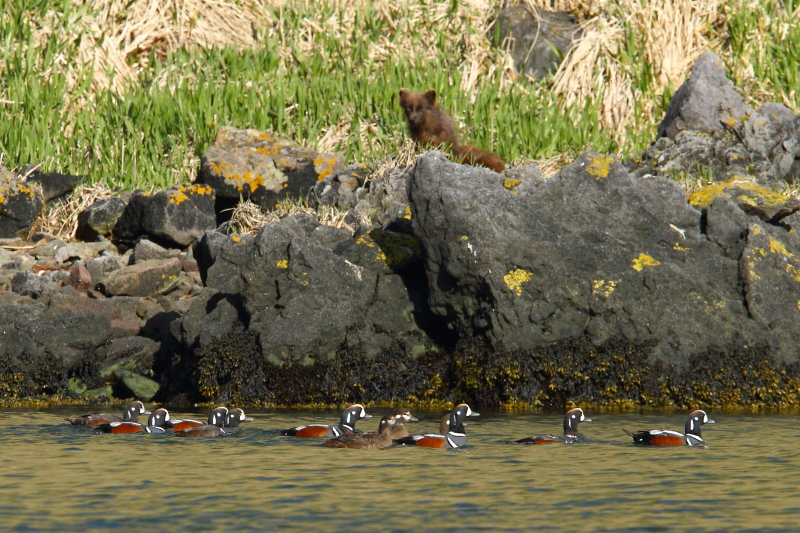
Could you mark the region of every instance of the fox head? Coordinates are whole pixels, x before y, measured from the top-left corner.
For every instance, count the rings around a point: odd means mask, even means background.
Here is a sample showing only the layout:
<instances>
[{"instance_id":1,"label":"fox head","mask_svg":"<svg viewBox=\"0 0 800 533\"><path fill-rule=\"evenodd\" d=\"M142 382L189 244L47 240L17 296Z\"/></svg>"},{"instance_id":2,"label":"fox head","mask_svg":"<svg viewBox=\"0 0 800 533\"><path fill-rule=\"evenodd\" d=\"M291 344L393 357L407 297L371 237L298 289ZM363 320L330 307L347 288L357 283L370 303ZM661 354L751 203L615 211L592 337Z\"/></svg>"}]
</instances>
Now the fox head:
<instances>
[{"instance_id":1,"label":"fox head","mask_svg":"<svg viewBox=\"0 0 800 533\"><path fill-rule=\"evenodd\" d=\"M424 122L426 112L435 107L436 97L436 91L431 89L423 93L412 93L405 89L399 90L399 102L409 123L414 124L419 124Z\"/></svg>"}]
</instances>

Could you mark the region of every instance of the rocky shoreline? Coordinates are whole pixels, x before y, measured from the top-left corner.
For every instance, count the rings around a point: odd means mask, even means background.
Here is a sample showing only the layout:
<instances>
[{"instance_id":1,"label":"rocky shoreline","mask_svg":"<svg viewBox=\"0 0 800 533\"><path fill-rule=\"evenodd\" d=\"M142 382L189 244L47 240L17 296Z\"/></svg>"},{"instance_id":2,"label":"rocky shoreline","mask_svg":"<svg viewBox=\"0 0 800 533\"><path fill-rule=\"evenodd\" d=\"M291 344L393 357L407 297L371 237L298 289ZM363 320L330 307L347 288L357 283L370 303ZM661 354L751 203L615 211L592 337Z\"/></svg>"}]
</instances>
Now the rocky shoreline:
<instances>
[{"instance_id":1,"label":"rocky shoreline","mask_svg":"<svg viewBox=\"0 0 800 533\"><path fill-rule=\"evenodd\" d=\"M182 407L205 401L248 406L397 402L420 405L468 401L471 405L512 408L529 406L788 407L800 405L800 303L800 200L774 192L775 185L800 179L800 118L778 103L750 109L726 78L720 60L709 52L698 60L688 81L677 91L652 146L627 161L589 151L546 180L535 164L498 174L490 170L454 164L436 151L417 158L416 164L377 172L364 165L345 166L342 154L320 154L261 132L223 128L203 157L198 179L190 186L148 194L138 191L99 201L80 213L76 243L29 231L44 205L69 194L79 177L21 171L0 178L0 401L88 402L131 397ZM297 195L346 209L347 228L328 226L305 214L265 224L256 234L233 234L225 219L241 198L266 206ZM672 179L675 172L707 175L710 183L690 195Z\"/></svg>"}]
</instances>

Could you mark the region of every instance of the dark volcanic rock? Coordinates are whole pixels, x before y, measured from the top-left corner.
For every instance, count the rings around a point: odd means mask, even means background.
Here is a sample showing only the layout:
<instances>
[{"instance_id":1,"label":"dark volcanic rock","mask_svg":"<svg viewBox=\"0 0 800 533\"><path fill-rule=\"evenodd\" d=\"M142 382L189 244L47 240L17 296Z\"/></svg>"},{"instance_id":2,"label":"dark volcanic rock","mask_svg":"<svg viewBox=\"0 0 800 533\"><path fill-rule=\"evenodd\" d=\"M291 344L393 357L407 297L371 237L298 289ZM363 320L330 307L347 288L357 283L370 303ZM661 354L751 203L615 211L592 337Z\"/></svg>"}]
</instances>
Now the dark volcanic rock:
<instances>
[{"instance_id":1,"label":"dark volcanic rock","mask_svg":"<svg viewBox=\"0 0 800 533\"><path fill-rule=\"evenodd\" d=\"M4 167L0 166L0 238L26 237L33 223L38 216L43 206L43 201L41 196L33 186L24 183L17 177L8 172Z\"/></svg>"},{"instance_id":2,"label":"dark volcanic rock","mask_svg":"<svg viewBox=\"0 0 800 533\"><path fill-rule=\"evenodd\" d=\"M187 347L205 346L239 323L257 338L261 355L271 363L298 362L307 363L332 358L342 343L358 343L369 358L396 342L409 354L426 350L426 344L419 339L416 310L405 281L392 267L402 269L401 261L407 263L408 243L399 238L391 242L378 232L353 238L348 231L322 225L308 216L294 216L264 226L256 237L231 237L215 232L207 232L194 251L206 288L196 299L176 333Z\"/></svg>"},{"instance_id":3,"label":"dark volcanic rock","mask_svg":"<svg viewBox=\"0 0 800 533\"><path fill-rule=\"evenodd\" d=\"M557 70L562 60L570 50L575 42L583 35L577 20L568 12L550 12L539 9L535 18L523 4L505 6L500 12L496 21L489 31L489 37L495 39L495 47L510 49L517 72L537 79L541 79Z\"/></svg>"},{"instance_id":4,"label":"dark volcanic rock","mask_svg":"<svg viewBox=\"0 0 800 533\"><path fill-rule=\"evenodd\" d=\"M695 62L690 77L675 93L667 109L666 114L658 129L658 136L674 138L679 132L687 130L700 131L723 130L723 121L738 120L752 111L745 103L743 98L735 89L726 76L724 64L718 56L712 52L706 52Z\"/></svg>"},{"instance_id":5,"label":"dark volcanic rock","mask_svg":"<svg viewBox=\"0 0 800 533\"><path fill-rule=\"evenodd\" d=\"M66 391L67 379L71 372L78 372L95 350L112 341L109 320L99 315L80 313L66 313L55 316L45 316L37 307L26 305L0 306L0 331L5 332L0 337L0 395L7 398L32 396Z\"/></svg>"},{"instance_id":6,"label":"dark volcanic rock","mask_svg":"<svg viewBox=\"0 0 800 533\"><path fill-rule=\"evenodd\" d=\"M65 199L74 189L83 176L63 174L54 172L37 172L32 173L26 180L29 183L37 183L41 185L44 202L49 204L56 200Z\"/></svg>"},{"instance_id":7,"label":"dark volcanic rock","mask_svg":"<svg viewBox=\"0 0 800 533\"><path fill-rule=\"evenodd\" d=\"M293 143L256 130L242 130L223 126L218 133L214 143L201 157L201 167L196 182L213 186L219 199L226 199L230 202L237 202L240 197L268 207L286 196L296 198L307 193L317 182L335 174L342 169L344 160L342 154L321 154Z\"/></svg>"},{"instance_id":8,"label":"dark volcanic rock","mask_svg":"<svg viewBox=\"0 0 800 533\"><path fill-rule=\"evenodd\" d=\"M116 197L106 199L97 201L83 210L78 217L78 224L76 232L76 237L81 240L90 242L96 240L98 236L107 236L111 234L113 229L126 207L126 203L120 198Z\"/></svg>"},{"instance_id":9,"label":"dark volcanic rock","mask_svg":"<svg viewBox=\"0 0 800 533\"><path fill-rule=\"evenodd\" d=\"M11 290L19 294L37 298L47 291L56 289L59 284L47 275L39 275L29 271L23 271L15 274L11 281Z\"/></svg>"},{"instance_id":10,"label":"dark volcanic rock","mask_svg":"<svg viewBox=\"0 0 800 533\"><path fill-rule=\"evenodd\" d=\"M215 192L210 186L193 185L188 187L180 187L175 190L160 191L151 196L136 190L114 228L114 236L123 241L131 242L142 236L148 236L152 238L186 247L205 231L216 227L216 216L214 212Z\"/></svg>"},{"instance_id":11,"label":"dark volcanic rock","mask_svg":"<svg viewBox=\"0 0 800 533\"><path fill-rule=\"evenodd\" d=\"M744 236L758 231L775 241L754 248L766 261L755 271L762 296L751 302L741 285L748 285L748 251L739 259L730 256L731 247L749 247L733 243L734 234L727 229L725 249L701 232L701 212L687 204L682 188L666 178L633 179L615 159L588 152L542 185L513 194L501 184L503 178L489 171L451 164L437 152L419 158L409 186L414 232L426 253L430 308L461 332L482 331L495 349L530 350L563 339L576 339L588 334L596 345L619 336L634 344L651 343L650 357L667 365L685 365L691 356L711 350L731 350L748 345L771 346L786 361L798 360L798 328L782 321L783 328L773 328L775 317L788 311L785 301L800 301L800 284L787 278L800 247L785 229L739 211L740 234ZM786 297L778 298L763 293L770 284L783 289ZM764 305L766 310L750 309L756 303Z\"/></svg>"}]
</instances>

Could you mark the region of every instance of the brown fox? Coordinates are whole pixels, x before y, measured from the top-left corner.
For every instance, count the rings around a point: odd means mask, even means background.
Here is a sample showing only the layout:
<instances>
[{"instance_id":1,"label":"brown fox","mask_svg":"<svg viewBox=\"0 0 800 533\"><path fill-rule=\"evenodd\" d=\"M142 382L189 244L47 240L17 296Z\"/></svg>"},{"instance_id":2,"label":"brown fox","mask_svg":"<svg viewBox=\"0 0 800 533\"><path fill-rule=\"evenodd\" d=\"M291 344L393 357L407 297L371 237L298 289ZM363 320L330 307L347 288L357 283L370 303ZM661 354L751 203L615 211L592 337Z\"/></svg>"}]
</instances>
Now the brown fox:
<instances>
[{"instance_id":1,"label":"brown fox","mask_svg":"<svg viewBox=\"0 0 800 533\"><path fill-rule=\"evenodd\" d=\"M495 154L471 145L460 145L456 135L452 119L436 106L436 91L432 89L425 92L412 93L403 88L399 92L399 102L407 118L410 135L417 145L422 146L430 145L436 147L441 146L450 147L458 162L485 166L497 172L504 172L506 167L503 161Z\"/></svg>"}]
</instances>

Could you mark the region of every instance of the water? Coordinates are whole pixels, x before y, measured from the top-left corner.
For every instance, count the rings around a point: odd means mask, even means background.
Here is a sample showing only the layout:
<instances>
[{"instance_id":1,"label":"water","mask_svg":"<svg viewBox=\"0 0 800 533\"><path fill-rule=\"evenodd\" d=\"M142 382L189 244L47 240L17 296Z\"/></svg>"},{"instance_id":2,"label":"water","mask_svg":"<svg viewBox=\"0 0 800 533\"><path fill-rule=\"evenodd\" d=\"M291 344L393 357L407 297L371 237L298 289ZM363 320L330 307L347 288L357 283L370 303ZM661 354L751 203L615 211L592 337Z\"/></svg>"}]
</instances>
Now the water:
<instances>
[{"instance_id":1,"label":"water","mask_svg":"<svg viewBox=\"0 0 800 533\"><path fill-rule=\"evenodd\" d=\"M276 431L303 422L336 422L338 413L285 410L247 413L255 419L236 435L224 438L182 439L160 435L105 435L79 429L60 420L62 414L83 414L81 409L7 410L0 413L0 531L272 531L533 531L800 531L800 423L795 415L725 415L708 412L718 424L703 427L708 447L653 448L634 446L621 429L682 429L686 414L586 414L595 421L580 425L586 444L531 446L506 444L512 439L562 430L562 415L485 413L467 421L468 448L458 452L402 446L385 450L327 449L316 440L279 437ZM422 421L408 426L413 430L434 431L441 413L415 413ZM375 430L380 416L359 422L359 429ZM390 410L372 409L372 415L384 414Z\"/></svg>"}]
</instances>

